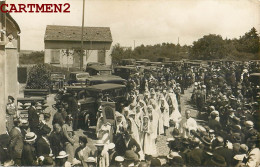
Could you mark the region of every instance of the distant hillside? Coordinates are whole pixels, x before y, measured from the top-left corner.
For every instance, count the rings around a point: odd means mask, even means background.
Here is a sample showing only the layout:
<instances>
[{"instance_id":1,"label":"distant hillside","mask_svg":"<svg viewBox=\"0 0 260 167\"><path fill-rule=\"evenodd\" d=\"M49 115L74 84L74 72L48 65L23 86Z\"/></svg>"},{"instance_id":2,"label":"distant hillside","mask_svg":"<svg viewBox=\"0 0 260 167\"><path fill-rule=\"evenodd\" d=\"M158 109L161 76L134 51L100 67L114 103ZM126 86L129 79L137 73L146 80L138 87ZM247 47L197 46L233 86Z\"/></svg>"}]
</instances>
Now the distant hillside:
<instances>
[{"instance_id":1,"label":"distant hillside","mask_svg":"<svg viewBox=\"0 0 260 167\"><path fill-rule=\"evenodd\" d=\"M44 63L44 51L37 51L25 50L21 50L20 53L19 59L19 63L20 65L29 64L40 64Z\"/></svg>"}]
</instances>

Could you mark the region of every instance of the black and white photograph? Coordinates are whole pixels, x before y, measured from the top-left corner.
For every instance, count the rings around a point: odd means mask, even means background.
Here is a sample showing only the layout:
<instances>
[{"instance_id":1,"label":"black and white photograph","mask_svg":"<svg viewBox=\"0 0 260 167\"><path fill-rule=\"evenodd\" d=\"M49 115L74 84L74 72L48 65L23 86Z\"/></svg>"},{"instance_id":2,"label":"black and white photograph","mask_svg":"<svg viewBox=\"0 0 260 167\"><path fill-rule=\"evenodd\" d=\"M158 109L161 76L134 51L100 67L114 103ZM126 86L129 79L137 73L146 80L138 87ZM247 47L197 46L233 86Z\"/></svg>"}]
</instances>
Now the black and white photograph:
<instances>
[{"instance_id":1,"label":"black and white photograph","mask_svg":"<svg viewBox=\"0 0 260 167\"><path fill-rule=\"evenodd\" d=\"M260 0L0 0L0 166L97 167L202 167L260 167L260 127Z\"/></svg>"}]
</instances>

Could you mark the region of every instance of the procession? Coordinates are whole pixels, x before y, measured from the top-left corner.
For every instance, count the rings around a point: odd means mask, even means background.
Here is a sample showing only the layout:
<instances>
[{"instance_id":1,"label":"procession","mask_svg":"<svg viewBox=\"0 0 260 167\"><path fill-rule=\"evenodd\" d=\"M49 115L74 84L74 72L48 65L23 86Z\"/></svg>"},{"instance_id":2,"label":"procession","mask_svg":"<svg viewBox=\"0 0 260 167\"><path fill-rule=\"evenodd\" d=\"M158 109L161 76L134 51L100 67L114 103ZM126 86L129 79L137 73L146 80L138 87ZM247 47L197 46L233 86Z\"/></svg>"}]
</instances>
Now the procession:
<instances>
[{"instance_id":1,"label":"procession","mask_svg":"<svg viewBox=\"0 0 260 167\"><path fill-rule=\"evenodd\" d=\"M259 83L251 80L251 74L259 72L259 62L222 62L218 61L208 66L186 66L182 63L168 67L162 65L150 70L139 70L135 73L131 73L124 84L126 92L126 99L115 105L111 118L110 110L105 110L102 101L113 98L113 94L98 94L94 117L94 125L82 124L81 106L80 101L85 98L79 99L76 92L68 86L61 89L55 94L55 102L52 107L54 111L50 113L38 112L37 107L39 102L33 101L28 109L28 126L21 126L27 123L21 120L13 97L9 96L9 101L6 107L7 117L7 134L1 144L1 163L18 166L98 166L102 167L115 166L259 166L259 161L259 117L259 105L257 101L259 97ZM159 153L156 146L161 135L167 137L166 142L162 143L169 148L166 156ZM187 89L191 89L188 105L193 106L195 110L181 108L182 97L187 93ZM94 129L93 134L83 135L76 135L77 131L87 127L87 132L92 126ZM95 150L89 146L88 141L91 135L95 138L93 143ZM93 117L90 112L86 112L84 118Z\"/></svg>"},{"instance_id":2,"label":"procession","mask_svg":"<svg viewBox=\"0 0 260 167\"><path fill-rule=\"evenodd\" d=\"M202 167L260 167L260 128L260 4L260 0L227 1L217 0L161 0L116 0L112 1L102 0L26 0L22 1L10 0L0 0L0 166L97 167Z\"/></svg>"}]
</instances>

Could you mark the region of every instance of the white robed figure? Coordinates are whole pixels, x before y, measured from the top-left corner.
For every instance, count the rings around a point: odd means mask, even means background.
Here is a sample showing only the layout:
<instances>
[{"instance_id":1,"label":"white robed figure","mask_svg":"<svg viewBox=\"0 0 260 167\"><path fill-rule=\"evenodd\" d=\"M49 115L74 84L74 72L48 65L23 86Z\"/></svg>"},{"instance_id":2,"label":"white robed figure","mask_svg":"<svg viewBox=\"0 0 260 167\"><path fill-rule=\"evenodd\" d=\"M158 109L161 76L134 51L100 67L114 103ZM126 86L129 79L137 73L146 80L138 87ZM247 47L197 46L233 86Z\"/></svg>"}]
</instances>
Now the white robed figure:
<instances>
[{"instance_id":1,"label":"white robed figure","mask_svg":"<svg viewBox=\"0 0 260 167\"><path fill-rule=\"evenodd\" d=\"M179 113L179 108L177 100L176 95L171 88L169 91L169 93L166 99L168 103L169 107L169 110L170 114L169 119L173 121L175 125L176 128L179 129L179 124L182 118L182 116L180 112Z\"/></svg>"},{"instance_id":2,"label":"white robed figure","mask_svg":"<svg viewBox=\"0 0 260 167\"><path fill-rule=\"evenodd\" d=\"M143 125L144 141L144 145L143 143L144 147L143 147L144 149L144 154L151 155L156 155L157 153L156 145L154 135L155 137L154 132L155 134L153 127L153 118L152 111L152 107L151 105L151 109L149 109L148 111L150 116L144 116L143 121Z\"/></svg>"},{"instance_id":3,"label":"white robed figure","mask_svg":"<svg viewBox=\"0 0 260 167\"><path fill-rule=\"evenodd\" d=\"M161 96L160 101L160 108L162 120L163 122L161 123L163 124L158 126L163 126L163 132L165 136L166 134L166 130L169 126L169 107L167 102L165 98L163 97L165 96Z\"/></svg>"},{"instance_id":4,"label":"white robed figure","mask_svg":"<svg viewBox=\"0 0 260 167\"><path fill-rule=\"evenodd\" d=\"M152 119L153 125L152 124L154 132L153 134L155 139L157 139L158 134L163 131L163 127L162 130L160 126L159 128L159 119L163 120L162 119L161 117L160 119L160 110L158 105L156 101L153 101L151 107L152 105L152 109L153 121ZM149 113L149 108L148 110L148 115Z\"/></svg>"}]
</instances>

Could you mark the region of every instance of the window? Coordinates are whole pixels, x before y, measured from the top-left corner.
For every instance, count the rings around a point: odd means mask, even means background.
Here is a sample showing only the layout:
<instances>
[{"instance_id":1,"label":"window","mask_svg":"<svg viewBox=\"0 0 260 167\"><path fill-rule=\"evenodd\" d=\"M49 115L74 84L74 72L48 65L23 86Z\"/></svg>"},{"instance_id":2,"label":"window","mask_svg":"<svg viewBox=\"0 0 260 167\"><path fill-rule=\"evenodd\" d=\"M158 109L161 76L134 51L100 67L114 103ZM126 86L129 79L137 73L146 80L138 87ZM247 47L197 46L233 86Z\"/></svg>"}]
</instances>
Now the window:
<instances>
[{"instance_id":1,"label":"window","mask_svg":"<svg viewBox=\"0 0 260 167\"><path fill-rule=\"evenodd\" d=\"M60 64L60 50L51 50L51 62L49 63L54 64Z\"/></svg>"}]
</instances>

